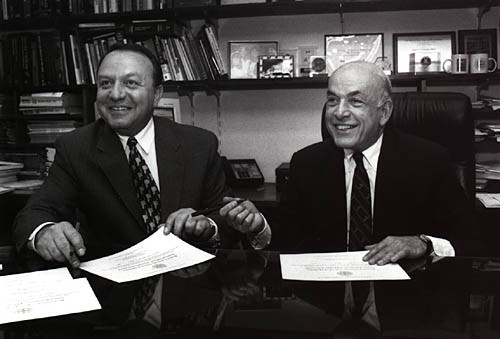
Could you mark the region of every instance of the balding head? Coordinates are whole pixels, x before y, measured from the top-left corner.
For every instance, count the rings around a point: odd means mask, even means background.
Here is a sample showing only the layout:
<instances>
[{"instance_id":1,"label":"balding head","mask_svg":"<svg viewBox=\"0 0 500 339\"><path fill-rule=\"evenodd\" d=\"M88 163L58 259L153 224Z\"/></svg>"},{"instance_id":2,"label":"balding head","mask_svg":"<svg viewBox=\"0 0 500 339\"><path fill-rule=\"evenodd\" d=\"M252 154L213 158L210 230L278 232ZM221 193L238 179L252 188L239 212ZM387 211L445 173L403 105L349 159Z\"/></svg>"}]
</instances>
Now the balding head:
<instances>
[{"instance_id":1,"label":"balding head","mask_svg":"<svg viewBox=\"0 0 500 339\"><path fill-rule=\"evenodd\" d=\"M327 96L328 97L325 117L326 125L335 142L339 147L355 151L363 151L375 143L382 133L384 127L392 114L391 85L389 79L377 65L366 62L352 62L339 67L330 77Z\"/></svg>"}]
</instances>

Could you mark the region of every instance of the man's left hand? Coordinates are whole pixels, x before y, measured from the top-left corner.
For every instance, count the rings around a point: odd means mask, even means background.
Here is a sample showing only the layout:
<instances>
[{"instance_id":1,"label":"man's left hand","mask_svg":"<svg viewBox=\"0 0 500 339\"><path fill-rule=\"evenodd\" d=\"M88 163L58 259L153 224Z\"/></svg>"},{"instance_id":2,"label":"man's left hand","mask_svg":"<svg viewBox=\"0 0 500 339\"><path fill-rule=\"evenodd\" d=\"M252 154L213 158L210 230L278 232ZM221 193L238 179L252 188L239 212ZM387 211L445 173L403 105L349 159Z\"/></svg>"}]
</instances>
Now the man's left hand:
<instances>
[{"instance_id":1,"label":"man's left hand","mask_svg":"<svg viewBox=\"0 0 500 339\"><path fill-rule=\"evenodd\" d=\"M366 246L365 248L370 251L362 258L370 264L384 265L388 263L394 263L402 259L407 258L411 259L414 258L418 258L425 255L427 248L425 243L416 236L388 236L380 242L376 244Z\"/></svg>"},{"instance_id":2,"label":"man's left hand","mask_svg":"<svg viewBox=\"0 0 500 339\"><path fill-rule=\"evenodd\" d=\"M252 233L257 234L263 230L265 226L265 222L264 219L258 210L252 202L248 200L238 203L238 198L224 197L223 202L227 204L220 209L219 214L226 219L230 226L244 234Z\"/></svg>"},{"instance_id":3,"label":"man's left hand","mask_svg":"<svg viewBox=\"0 0 500 339\"><path fill-rule=\"evenodd\" d=\"M183 239L188 240L195 240L200 241L207 240L214 235L214 230L207 217L202 215L194 217L190 216L195 210L191 208L183 208L171 213L167 218L164 229L165 236L171 232Z\"/></svg>"}]
</instances>

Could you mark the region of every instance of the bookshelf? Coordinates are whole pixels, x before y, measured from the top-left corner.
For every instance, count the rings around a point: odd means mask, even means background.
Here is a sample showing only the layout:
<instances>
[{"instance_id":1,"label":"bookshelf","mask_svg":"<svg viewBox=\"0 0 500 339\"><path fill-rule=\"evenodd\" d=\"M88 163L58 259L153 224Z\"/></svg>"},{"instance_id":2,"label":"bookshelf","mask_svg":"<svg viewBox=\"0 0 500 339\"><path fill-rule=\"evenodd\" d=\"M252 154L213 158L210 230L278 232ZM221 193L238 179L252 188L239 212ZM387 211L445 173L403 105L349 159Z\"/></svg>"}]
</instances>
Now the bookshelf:
<instances>
[{"instance_id":1,"label":"bookshelf","mask_svg":"<svg viewBox=\"0 0 500 339\"><path fill-rule=\"evenodd\" d=\"M161 20L166 23L190 22L213 22L217 28L218 21L230 20L230 21L260 18L270 23L278 16L292 16L296 19L322 15L326 13L334 14L364 12L370 13L387 12L403 12L415 10L440 10L444 12L448 9L486 9L492 6L500 6L500 0L350 0L345 2L336 0L300 1L268 1L264 3L221 5L214 0L216 4L211 6L175 7L176 1L153 1L154 9L111 12L94 14L93 1L73 0L70 3L88 3L87 11L77 11L69 12L67 8L55 9L38 17L32 13L28 18L16 14L5 20L0 20L0 34L20 34L56 30L64 37L72 33L83 40L79 43L91 42L93 33L84 33L80 25L114 24L110 31L122 29L132 26L134 21L142 21ZM167 81L163 84L167 91L176 91L180 94L219 94L223 92L282 90L293 90L298 89L313 90L326 88L327 78L292 78L290 79L224 79ZM391 79L394 87L415 87L419 90L424 90L429 86L474 86L481 87L500 84L500 72L477 75L473 74L463 75L439 74L419 75L392 75ZM9 93L15 97L25 93L55 91L64 91L82 94L83 114L76 119L84 124L94 121L93 102L95 98L95 86L90 81L80 84L70 81L65 83L41 85L25 84L6 84L2 81L0 88L1 93ZM7 121L18 126L24 125L27 119L16 112L0 115L0 123ZM19 149L26 149L31 146L25 143L14 145L0 145L0 148ZM71 117L46 117L47 120L72 119ZM219 40L224 46L227 32L227 28ZM243 32L241 39L247 39ZM38 149L41 145L31 145ZM55 0L47 3L59 3ZM45 117L36 117L42 121ZM423 27L416 27L416 32ZM159 32L162 37L164 32Z\"/></svg>"}]
</instances>

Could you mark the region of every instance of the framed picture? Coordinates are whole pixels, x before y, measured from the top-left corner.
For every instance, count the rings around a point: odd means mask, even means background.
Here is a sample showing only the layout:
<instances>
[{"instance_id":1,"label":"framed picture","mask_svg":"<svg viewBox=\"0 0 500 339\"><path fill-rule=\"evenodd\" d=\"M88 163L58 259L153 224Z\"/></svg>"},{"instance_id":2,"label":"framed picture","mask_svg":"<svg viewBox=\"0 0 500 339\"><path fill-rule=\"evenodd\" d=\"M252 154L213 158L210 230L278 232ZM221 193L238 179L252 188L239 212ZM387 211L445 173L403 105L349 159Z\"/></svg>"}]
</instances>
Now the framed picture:
<instances>
[{"instance_id":1,"label":"framed picture","mask_svg":"<svg viewBox=\"0 0 500 339\"><path fill-rule=\"evenodd\" d=\"M275 56L259 56L258 78L264 79L265 78L290 78L294 76L294 57L290 55L277 55Z\"/></svg>"},{"instance_id":2,"label":"framed picture","mask_svg":"<svg viewBox=\"0 0 500 339\"><path fill-rule=\"evenodd\" d=\"M497 60L498 56L497 51L497 29L478 29L474 30L458 30L458 53L468 54L483 53L487 53L489 57L495 58Z\"/></svg>"},{"instance_id":3,"label":"framed picture","mask_svg":"<svg viewBox=\"0 0 500 339\"><path fill-rule=\"evenodd\" d=\"M405 33L401 34L397 33L393 34L393 50L394 56L393 60L395 73L414 73L443 72L442 65L445 60L451 58L451 55L455 53L455 32L448 32Z\"/></svg>"},{"instance_id":4,"label":"framed picture","mask_svg":"<svg viewBox=\"0 0 500 339\"><path fill-rule=\"evenodd\" d=\"M230 79L257 79L258 75L258 68L259 56L273 56L277 55L278 47L278 43L275 41L233 41L229 43L228 49L229 61L229 75Z\"/></svg>"},{"instance_id":5,"label":"framed picture","mask_svg":"<svg viewBox=\"0 0 500 339\"><path fill-rule=\"evenodd\" d=\"M325 35L325 51L327 71L328 75L329 75L336 69L343 64L348 62L361 60L375 63L374 62L379 58L384 56L383 41L383 33L369 33L367 34L335 35Z\"/></svg>"}]
</instances>

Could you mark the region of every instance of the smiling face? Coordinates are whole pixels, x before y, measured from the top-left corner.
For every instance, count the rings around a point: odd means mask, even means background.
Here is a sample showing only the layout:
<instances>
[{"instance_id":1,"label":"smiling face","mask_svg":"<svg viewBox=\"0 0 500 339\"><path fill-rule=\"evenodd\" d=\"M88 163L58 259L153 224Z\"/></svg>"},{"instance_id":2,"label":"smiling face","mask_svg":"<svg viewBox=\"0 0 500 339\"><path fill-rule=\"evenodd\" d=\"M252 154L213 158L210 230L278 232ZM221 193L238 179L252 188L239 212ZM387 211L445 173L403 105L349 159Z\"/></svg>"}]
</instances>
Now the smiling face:
<instances>
[{"instance_id":1,"label":"smiling face","mask_svg":"<svg viewBox=\"0 0 500 339\"><path fill-rule=\"evenodd\" d=\"M153 66L150 60L139 52L118 50L110 53L103 60L98 71L96 104L99 114L113 130L122 135L133 136L142 130L152 116L154 106L162 96L162 85L154 87L153 74Z\"/></svg>"},{"instance_id":2,"label":"smiling face","mask_svg":"<svg viewBox=\"0 0 500 339\"><path fill-rule=\"evenodd\" d=\"M333 73L329 81L325 118L327 127L335 142L338 147L355 151L362 151L374 144L381 134L392 112L392 103L388 96L383 95L386 88L384 82L384 76L376 65L367 63L351 63L341 67Z\"/></svg>"}]
</instances>

